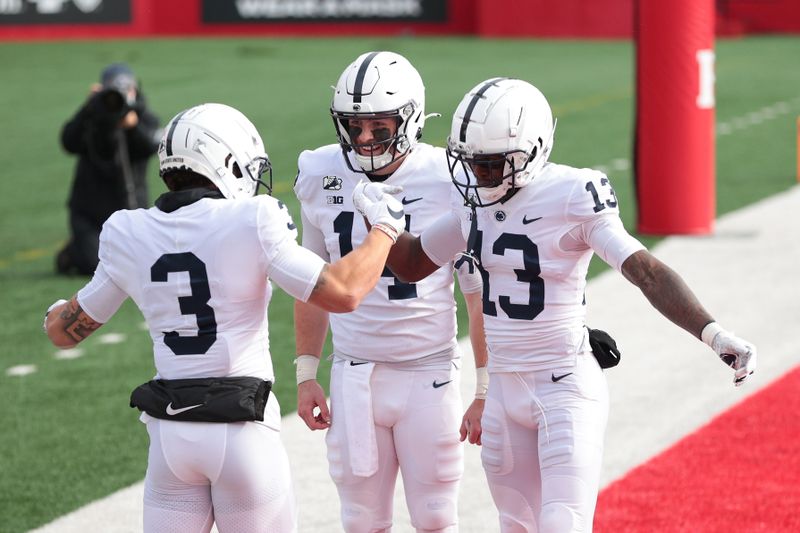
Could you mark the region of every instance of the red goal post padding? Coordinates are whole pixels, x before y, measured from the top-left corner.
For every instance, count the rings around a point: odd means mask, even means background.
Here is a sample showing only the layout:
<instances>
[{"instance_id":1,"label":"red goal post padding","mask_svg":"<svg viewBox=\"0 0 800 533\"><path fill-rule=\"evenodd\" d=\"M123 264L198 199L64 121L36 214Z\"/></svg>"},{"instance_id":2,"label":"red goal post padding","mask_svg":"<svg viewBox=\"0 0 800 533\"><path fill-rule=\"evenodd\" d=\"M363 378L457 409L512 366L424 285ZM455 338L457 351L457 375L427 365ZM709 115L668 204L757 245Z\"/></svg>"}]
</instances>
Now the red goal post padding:
<instances>
[{"instance_id":1,"label":"red goal post padding","mask_svg":"<svg viewBox=\"0 0 800 533\"><path fill-rule=\"evenodd\" d=\"M658 235L677 234L706 234L712 232L715 215L714 0L673 0L666 2L655 0L639 0L635 7L637 101L636 106L635 172L638 208L637 230L641 233Z\"/></svg>"}]
</instances>

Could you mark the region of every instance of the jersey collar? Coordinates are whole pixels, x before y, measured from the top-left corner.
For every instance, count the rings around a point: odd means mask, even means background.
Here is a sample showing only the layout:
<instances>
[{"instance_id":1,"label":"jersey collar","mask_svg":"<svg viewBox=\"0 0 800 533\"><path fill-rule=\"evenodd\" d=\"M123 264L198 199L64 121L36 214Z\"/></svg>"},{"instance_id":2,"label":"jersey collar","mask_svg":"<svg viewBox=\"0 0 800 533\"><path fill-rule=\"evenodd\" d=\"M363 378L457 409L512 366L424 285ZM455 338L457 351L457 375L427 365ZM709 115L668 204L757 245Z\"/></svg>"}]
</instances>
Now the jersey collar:
<instances>
[{"instance_id":1,"label":"jersey collar","mask_svg":"<svg viewBox=\"0 0 800 533\"><path fill-rule=\"evenodd\" d=\"M206 188L192 188L178 191L172 191L162 194L155 202L156 207L162 211L167 213L171 213L180 208L191 204L203 198L225 199L220 190L213 190Z\"/></svg>"}]
</instances>

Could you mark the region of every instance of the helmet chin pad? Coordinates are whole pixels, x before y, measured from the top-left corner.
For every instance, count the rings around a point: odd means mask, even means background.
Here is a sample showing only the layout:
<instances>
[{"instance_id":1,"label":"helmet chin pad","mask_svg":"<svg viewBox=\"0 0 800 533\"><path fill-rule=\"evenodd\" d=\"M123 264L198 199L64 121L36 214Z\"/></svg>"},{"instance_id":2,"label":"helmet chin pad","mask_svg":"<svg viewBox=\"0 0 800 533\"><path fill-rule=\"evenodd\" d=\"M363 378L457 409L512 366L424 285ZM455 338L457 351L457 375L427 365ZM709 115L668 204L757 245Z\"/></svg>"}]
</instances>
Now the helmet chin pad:
<instances>
[{"instance_id":1,"label":"helmet chin pad","mask_svg":"<svg viewBox=\"0 0 800 533\"><path fill-rule=\"evenodd\" d=\"M366 156L360 155L356 153L355 158L360 167L366 172L373 172L384 168L390 165L394 160L394 154L388 150L377 156L372 155Z\"/></svg>"}]
</instances>

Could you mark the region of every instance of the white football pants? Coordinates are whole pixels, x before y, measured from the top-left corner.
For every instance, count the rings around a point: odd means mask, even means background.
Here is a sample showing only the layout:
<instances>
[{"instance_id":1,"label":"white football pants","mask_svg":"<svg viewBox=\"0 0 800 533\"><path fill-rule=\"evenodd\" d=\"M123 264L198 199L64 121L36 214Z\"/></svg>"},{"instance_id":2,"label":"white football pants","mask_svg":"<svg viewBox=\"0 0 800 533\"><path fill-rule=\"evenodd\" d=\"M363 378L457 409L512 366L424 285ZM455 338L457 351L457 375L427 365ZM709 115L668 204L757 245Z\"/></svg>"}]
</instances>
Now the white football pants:
<instances>
[{"instance_id":1,"label":"white football pants","mask_svg":"<svg viewBox=\"0 0 800 533\"><path fill-rule=\"evenodd\" d=\"M605 376L591 353L577 356L576 366L531 372L504 372L491 374L489 391L482 419L482 461L492 496L500 516L500 525L502 533L591 533L598 490L604 436L608 411L608 394Z\"/></svg>"},{"instance_id":2,"label":"white football pants","mask_svg":"<svg viewBox=\"0 0 800 533\"><path fill-rule=\"evenodd\" d=\"M351 447L348 442L343 396L349 394L343 385L343 374L351 368L348 361L337 360L333 365L331 379L331 398L332 424L326 436L330 474L337 487L340 499L342 524L346 533L371 533L389 530L392 524L393 496L398 470L402 473L406 500L412 524L418 532L444 532L453 533L457 531L457 501L459 484L463 471L463 448L459 436L462 406L459 387L459 370L452 364L445 370L397 370L388 365L376 364L370 379L373 415L378 457L378 471L369 477L354 476L350 461ZM366 414L355 413L364 424L371 423Z\"/></svg>"},{"instance_id":3,"label":"white football pants","mask_svg":"<svg viewBox=\"0 0 800 533\"><path fill-rule=\"evenodd\" d=\"M248 533L290 533L296 531L296 510L287 457L278 432L257 422L220 423L181 422L151 418L147 423L150 442L144 497L144 533L208 533L215 521L219 532Z\"/></svg>"}]
</instances>

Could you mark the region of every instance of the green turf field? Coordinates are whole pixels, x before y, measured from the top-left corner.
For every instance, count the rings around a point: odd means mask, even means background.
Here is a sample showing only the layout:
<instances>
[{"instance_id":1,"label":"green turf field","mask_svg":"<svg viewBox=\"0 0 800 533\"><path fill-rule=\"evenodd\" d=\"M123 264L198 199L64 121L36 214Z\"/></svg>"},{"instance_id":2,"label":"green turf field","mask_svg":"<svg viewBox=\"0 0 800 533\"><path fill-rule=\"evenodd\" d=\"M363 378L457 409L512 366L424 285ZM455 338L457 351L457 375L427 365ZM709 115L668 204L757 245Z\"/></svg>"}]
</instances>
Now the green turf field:
<instances>
[{"instance_id":1,"label":"green turf field","mask_svg":"<svg viewBox=\"0 0 800 533\"><path fill-rule=\"evenodd\" d=\"M299 219L291 188L299 151L336 141L328 111L332 85L346 64L366 50L390 49L405 55L416 65L427 85L427 111L442 113L443 118L430 120L423 139L442 146L449 128L449 116L466 90L485 78L501 75L525 78L540 87L548 97L559 121L552 160L576 166L606 167L613 181L629 228L635 216L630 171L619 160L631 159L634 95L633 48L631 43L404 37L400 38L292 40L251 39L130 41L0 44L0 122L5 136L0 148L3 175L0 194L0 289L2 293L0 352L0 400L3 406L0 439L0 531L24 531L143 478L146 459L146 432L127 402L131 389L153 376L150 341L137 310L130 303L82 346L83 356L60 360L41 330L42 313L55 298L71 296L86 280L53 276L53 254L67 236L65 204L75 162L58 147L59 127L75 110L105 64L126 60L140 76L151 106L165 121L182 109L208 100L239 107L260 129L275 169L275 193ZM796 67L799 38L763 37L717 42L717 122L735 128L717 139L718 213L728 212L795 184L796 117L800 114L800 72ZM294 409L293 336L290 299L278 290L270 308L272 352L278 381L275 389L286 413ZM6 369L23 364L36 365L36 372L23 376L7 376ZM163 190L153 161L150 178L153 198ZM682 157L679 138L672 146L664 146L664 157ZM777 110L761 122L750 114L767 107ZM106 333L125 334L123 343L103 343Z\"/></svg>"}]
</instances>

